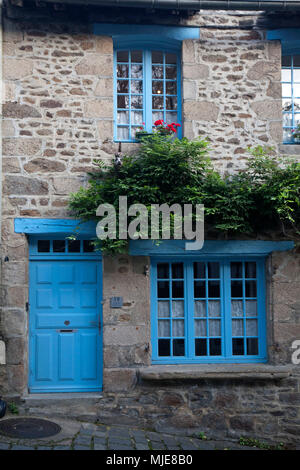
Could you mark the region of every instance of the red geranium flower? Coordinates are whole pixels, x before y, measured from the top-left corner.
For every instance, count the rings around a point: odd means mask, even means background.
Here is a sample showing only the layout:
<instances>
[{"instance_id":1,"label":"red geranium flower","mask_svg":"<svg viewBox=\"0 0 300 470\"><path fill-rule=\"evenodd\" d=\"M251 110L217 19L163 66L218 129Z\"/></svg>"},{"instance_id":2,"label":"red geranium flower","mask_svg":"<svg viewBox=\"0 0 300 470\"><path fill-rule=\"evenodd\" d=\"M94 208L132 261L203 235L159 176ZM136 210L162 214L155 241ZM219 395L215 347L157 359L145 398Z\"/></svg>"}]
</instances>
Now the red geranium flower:
<instances>
[{"instance_id":1,"label":"red geranium flower","mask_svg":"<svg viewBox=\"0 0 300 470\"><path fill-rule=\"evenodd\" d=\"M156 126L163 125L164 121L162 120L158 120L154 122L155 127Z\"/></svg>"},{"instance_id":2,"label":"red geranium flower","mask_svg":"<svg viewBox=\"0 0 300 470\"><path fill-rule=\"evenodd\" d=\"M175 134L176 130L173 126L173 122L171 125L170 123L167 127L173 131Z\"/></svg>"}]
</instances>

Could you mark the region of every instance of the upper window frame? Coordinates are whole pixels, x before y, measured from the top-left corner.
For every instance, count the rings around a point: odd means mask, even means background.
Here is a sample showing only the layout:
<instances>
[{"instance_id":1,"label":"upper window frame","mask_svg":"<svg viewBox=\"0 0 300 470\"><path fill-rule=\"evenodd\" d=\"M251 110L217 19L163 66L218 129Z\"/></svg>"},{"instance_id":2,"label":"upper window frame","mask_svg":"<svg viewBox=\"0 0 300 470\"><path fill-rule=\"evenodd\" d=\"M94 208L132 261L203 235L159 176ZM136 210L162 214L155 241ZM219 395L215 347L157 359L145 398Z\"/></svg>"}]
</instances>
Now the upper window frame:
<instances>
[{"instance_id":1,"label":"upper window frame","mask_svg":"<svg viewBox=\"0 0 300 470\"><path fill-rule=\"evenodd\" d=\"M290 130L291 135L289 139L285 139L283 136L283 144L294 144L292 133L293 129L297 128L297 123L295 119L295 115L299 117L298 123L300 123L300 108L295 112L295 100L298 100L300 103L300 77L299 75L299 79L295 81L295 74L294 70L298 71L300 75L300 62L298 67L294 67L294 59L296 55L300 60L300 49L298 53L282 53L282 60L285 56L290 58L290 66L286 66L282 64L281 71L282 75L281 85L282 83L282 105L284 102L284 100L291 100L291 109L287 111L283 110L282 114L283 124L283 133ZM284 125L284 115L291 115L291 125L289 126ZM290 70L290 80L283 80L283 70ZM285 96L284 89L284 85L290 86L290 96ZM296 85L299 90L298 94L294 92L296 88L294 85Z\"/></svg>"},{"instance_id":2,"label":"upper window frame","mask_svg":"<svg viewBox=\"0 0 300 470\"><path fill-rule=\"evenodd\" d=\"M146 132L151 133L153 128L152 115L152 74L151 51L159 51L165 53L174 53L177 57L177 122L181 123L181 127L177 128L177 137L182 138L182 91L181 54L182 42L177 40L162 38L158 40L153 36L145 35L139 35L135 37L114 37L114 54L113 65L114 69L113 84L114 108L114 141L124 143L134 143L138 141L134 138L122 139L117 139L117 127L118 129L117 115L117 52L129 50L141 50L143 53L143 106L143 118L144 128Z\"/></svg>"}]
</instances>

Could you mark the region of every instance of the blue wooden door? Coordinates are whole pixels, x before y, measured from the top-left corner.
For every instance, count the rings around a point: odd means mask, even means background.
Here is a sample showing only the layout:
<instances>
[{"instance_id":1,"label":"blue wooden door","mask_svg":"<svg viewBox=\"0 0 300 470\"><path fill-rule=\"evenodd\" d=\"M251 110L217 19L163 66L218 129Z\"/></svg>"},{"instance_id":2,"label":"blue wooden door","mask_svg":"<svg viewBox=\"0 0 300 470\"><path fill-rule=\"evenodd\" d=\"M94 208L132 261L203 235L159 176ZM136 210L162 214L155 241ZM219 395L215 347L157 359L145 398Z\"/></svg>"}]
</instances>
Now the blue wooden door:
<instances>
[{"instance_id":1,"label":"blue wooden door","mask_svg":"<svg viewBox=\"0 0 300 470\"><path fill-rule=\"evenodd\" d=\"M101 261L94 259L42 259L30 261L30 336L29 391L35 393L48 392L83 392L98 391L102 389L102 361L101 306L102 280Z\"/></svg>"}]
</instances>

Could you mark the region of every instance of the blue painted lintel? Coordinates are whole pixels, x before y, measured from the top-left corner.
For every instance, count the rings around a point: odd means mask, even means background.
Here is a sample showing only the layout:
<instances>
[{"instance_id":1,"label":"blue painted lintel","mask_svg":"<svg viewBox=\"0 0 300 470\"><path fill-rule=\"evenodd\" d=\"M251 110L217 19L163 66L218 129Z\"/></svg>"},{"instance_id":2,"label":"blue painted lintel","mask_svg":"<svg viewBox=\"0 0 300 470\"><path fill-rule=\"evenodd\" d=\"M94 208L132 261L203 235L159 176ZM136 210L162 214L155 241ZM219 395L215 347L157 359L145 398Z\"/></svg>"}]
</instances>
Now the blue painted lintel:
<instances>
[{"instance_id":1,"label":"blue painted lintel","mask_svg":"<svg viewBox=\"0 0 300 470\"><path fill-rule=\"evenodd\" d=\"M159 246L154 240L131 240L129 245L130 249L129 251L130 255L159 256L169 255L188 256L197 256L201 255L206 256L227 256L238 255L266 256L274 251L285 251L293 249L295 243L291 241L275 241L247 240L216 240L209 240L205 241L202 250L185 250L185 240L164 240L159 242Z\"/></svg>"},{"instance_id":2,"label":"blue painted lintel","mask_svg":"<svg viewBox=\"0 0 300 470\"><path fill-rule=\"evenodd\" d=\"M187 39L200 39L200 27L167 26L165 25L148 25L126 24L118 24L96 23L93 28L94 35L106 35L114 37L124 36L128 36L150 35L157 39L162 38L170 39L180 41Z\"/></svg>"},{"instance_id":3,"label":"blue painted lintel","mask_svg":"<svg viewBox=\"0 0 300 470\"><path fill-rule=\"evenodd\" d=\"M283 29L271 30L267 31L267 40L300 40L300 28L281 28Z\"/></svg>"},{"instance_id":4,"label":"blue painted lintel","mask_svg":"<svg viewBox=\"0 0 300 470\"><path fill-rule=\"evenodd\" d=\"M57 234L78 234L79 236L83 236L96 237L96 223L92 222L81 222L80 220L68 219L47 219L25 218L15 218L15 232L20 233L40 235Z\"/></svg>"},{"instance_id":5,"label":"blue painted lintel","mask_svg":"<svg viewBox=\"0 0 300 470\"><path fill-rule=\"evenodd\" d=\"M283 29L271 30L267 32L267 40L280 40L282 47L282 55L288 55L299 54L300 48L300 28L281 28Z\"/></svg>"}]
</instances>

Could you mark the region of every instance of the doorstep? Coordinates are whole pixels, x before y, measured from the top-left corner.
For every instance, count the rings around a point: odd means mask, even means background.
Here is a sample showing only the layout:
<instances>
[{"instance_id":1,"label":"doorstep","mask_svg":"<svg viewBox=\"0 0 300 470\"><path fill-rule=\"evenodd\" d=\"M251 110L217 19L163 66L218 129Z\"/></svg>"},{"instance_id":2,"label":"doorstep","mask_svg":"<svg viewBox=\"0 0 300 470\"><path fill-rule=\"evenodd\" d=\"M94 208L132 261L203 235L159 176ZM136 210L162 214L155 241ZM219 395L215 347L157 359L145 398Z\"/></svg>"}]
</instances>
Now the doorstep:
<instances>
[{"instance_id":1,"label":"doorstep","mask_svg":"<svg viewBox=\"0 0 300 470\"><path fill-rule=\"evenodd\" d=\"M24 400L28 402L32 401L43 400L65 400L88 399L98 399L102 398L102 394L101 392L95 393L96 392L92 392L90 393L40 393L24 394L21 398L21 400Z\"/></svg>"}]
</instances>

